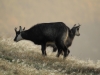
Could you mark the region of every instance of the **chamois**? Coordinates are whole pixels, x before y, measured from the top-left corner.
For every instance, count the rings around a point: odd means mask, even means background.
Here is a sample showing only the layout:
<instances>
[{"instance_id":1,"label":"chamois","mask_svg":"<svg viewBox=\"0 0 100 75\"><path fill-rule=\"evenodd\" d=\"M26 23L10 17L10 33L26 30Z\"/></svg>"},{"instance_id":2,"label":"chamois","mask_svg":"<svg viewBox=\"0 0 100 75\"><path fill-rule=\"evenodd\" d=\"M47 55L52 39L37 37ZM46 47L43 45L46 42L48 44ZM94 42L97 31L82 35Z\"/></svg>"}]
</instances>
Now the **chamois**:
<instances>
[{"instance_id":1,"label":"chamois","mask_svg":"<svg viewBox=\"0 0 100 75\"><path fill-rule=\"evenodd\" d=\"M46 53L46 44L50 42L54 43L56 46L58 50L58 57L63 49L64 53L64 59L67 55L67 50L69 49L67 49L65 44L68 37L69 31L69 27L68 27L62 22L54 22L50 23L42 23L34 25L34 26L27 30L24 29L26 28L22 29L21 25L19 30L18 32L16 27L15 29L16 35L14 39L14 41L19 42L17 41L24 40L29 40L33 42L38 45L42 45L41 46L42 55L44 56L48 55Z\"/></svg>"},{"instance_id":2,"label":"chamois","mask_svg":"<svg viewBox=\"0 0 100 75\"><path fill-rule=\"evenodd\" d=\"M65 44L67 48L67 57L69 55L70 51L68 48L72 45L73 40L75 36L76 34L76 36L80 36L79 30L80 26L80 23L77 27L76 25L76 23L71 29L67 28L69 29L68 33L69 31L68 37ZM49 46L53 47L53 52L56 52L57 50L57 46L54 44L47 44L47 46ZM59 57L59 53L57 56ZM63 55L63 52L62 53Z\"/></svg>"}]
</instances>

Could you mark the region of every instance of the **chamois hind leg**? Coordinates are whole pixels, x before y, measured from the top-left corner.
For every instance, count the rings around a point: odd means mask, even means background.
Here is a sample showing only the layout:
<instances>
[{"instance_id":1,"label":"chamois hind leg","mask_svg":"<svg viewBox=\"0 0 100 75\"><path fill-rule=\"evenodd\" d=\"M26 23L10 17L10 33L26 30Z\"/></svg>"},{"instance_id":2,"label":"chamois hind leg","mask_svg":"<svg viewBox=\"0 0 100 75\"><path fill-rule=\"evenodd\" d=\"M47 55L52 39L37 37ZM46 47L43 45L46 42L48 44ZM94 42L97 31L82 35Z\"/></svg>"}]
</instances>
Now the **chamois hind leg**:
<instances>
[{"instance_id":1,"label":"chamois hind leg","mask_svg":"<svg viewBox=\"0 0 100 75\"><path fill-rule=\"evenodd\" d=\"M56 56L59 57L62 52L62 50L60 49L58 49L58 52Z\"/></svg>"},{"instance_id":2,"label":"chamois hind leg","mask_svg":"<svg viewBox=\"0 0 100 75\"><path fill-rule=\"evenodd\" d=\"M46 44L42 44L41 47L42 55L44 56L48 55L46 53Z\"/></svg>"},{"instance_id":3,"label":"chamois hind leg","mask_svg":"<svg viewBox=\"0 0 100 75\"><path fill-rule=\"evenodd\" d=\"M71 50L67 49L67 57L69 55L70 51Z\"/></svg>"},{"instance_id":4,"label":"chamois hind leg","mask_svg":"<svg viewBox=\"0 0 100 75\"><path fill-rule=\"evenodd\" d=\"M68 48L67 53L67 57L69 55L70 51ZM61 55L64 55L64 53L62 49Z\"/></svg>"},{"instance_id":5,"label":"chamois hind leg","mask_svg":"<svg viewBox=\"0 0 100 75\"><path fill-rule=\"evenodd\" d=\"M63 53L64 47L65 47L63 42L62 41L58 41L57 40L56 45L58 49L57 57L61 56L59 55Z\"/></svg>"},{"instance_id":6,"label":"chamois hind leg","mask_svg":"<svg viewBox=\"0 0 100 75\"><path fill-rule=\"evenodd\" d=\"M68 56L69 52L69 51L66 47L66 45L63 49L64 55L63 59L64 59Z\"/></svg>"}]
</instances>

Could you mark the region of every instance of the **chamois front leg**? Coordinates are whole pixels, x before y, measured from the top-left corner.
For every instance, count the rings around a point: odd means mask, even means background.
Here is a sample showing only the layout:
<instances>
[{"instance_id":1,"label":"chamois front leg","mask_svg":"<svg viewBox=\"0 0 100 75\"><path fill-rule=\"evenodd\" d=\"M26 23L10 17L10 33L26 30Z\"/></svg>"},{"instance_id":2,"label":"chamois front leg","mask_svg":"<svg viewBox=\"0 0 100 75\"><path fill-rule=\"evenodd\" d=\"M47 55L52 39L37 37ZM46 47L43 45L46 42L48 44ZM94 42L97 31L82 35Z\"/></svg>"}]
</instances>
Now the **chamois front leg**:
<instances>
[{"instance_id":1,"label":"chamois front leg","mask_svg":"<svg viewBox=\"0 0 100 75\"><path fill-rule=\"evenodd\" d=\"M59 57L62 52L62 50L58 48L58 52L56 56L57 57Z\"/></svg>"},{"instance_id":2,"label":"chamois front leg","mask_svg":"<svg viewBox=\"0 0 100 75\"><path fill-rule=\"evenodd\" d=\"M42 55L44 56L48 55L46 53L46 44L42 44L41 47Z\"/></svg>"},{"instance_id":3,"label":"chamois front leg","mask_svg":"<svg viewBox=\"0 0 100 75\"><path fill-rule=\"evenodd\" d=\"M64 55L63 59L65 60L65 58L69 55L70 51L68 48L66 50L62 50L64 51Z\"/></svg>"}]
</instances>

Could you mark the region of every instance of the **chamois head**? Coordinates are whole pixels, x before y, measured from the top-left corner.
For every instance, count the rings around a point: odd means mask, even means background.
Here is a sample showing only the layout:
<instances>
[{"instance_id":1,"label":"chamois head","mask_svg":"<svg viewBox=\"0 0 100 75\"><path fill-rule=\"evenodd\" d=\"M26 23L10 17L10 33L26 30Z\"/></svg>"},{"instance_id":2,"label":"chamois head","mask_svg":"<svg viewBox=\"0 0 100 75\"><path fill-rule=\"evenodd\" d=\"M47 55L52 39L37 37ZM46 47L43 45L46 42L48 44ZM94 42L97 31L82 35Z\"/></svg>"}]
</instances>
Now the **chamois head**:
<instances>
[{"instance_id":1,"label":"chamois head","mask_svg":"<svg viewBox=\"0 0 100 75\"><path fill-rule=\"evenodd\" d=\"M19 26L19 30L18 32L16 27L15 30L16 35L14 39L14 41L18 42L19 41L23 39L21 35L21 33L25 30L25 26L22 30L22 28L23 27Z\"/></svg>"},{"instance_id":2,"label":"chamois head","mask_svg":"<svg viewBox=\"0 0 100 75\"><path fill-rule=\"evenodd\" d=\"M77 27L76 25L76 23L72 28L71 30L74 35L79 36L80 36L79 29L81 25L79 23Z\"/></svg>"}]
</instances>

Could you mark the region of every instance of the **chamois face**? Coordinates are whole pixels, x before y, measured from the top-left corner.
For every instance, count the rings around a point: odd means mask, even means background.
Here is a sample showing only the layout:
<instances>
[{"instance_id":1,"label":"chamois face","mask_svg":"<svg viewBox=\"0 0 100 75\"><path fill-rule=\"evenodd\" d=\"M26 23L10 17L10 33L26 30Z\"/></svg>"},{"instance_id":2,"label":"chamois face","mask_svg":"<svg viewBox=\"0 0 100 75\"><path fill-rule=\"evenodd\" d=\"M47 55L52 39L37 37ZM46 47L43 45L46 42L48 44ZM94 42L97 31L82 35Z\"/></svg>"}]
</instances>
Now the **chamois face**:
<instances>
[{"instance_id":1,"label":"chamois face","mask_svg":"<svg viewBox=\"0 0 100 75\"><path fill-rule=\"evenodd\" d=\"M79 26L77 26L75 31L75 35L78 36L80 36L79 30Z\"/></svg>"},{"instance_id":2,"label":"chamois face","mask_svg":"<svg viewBox=\"0 0 100 75\"><path fill-rule=\"evenodd\" d=\"M76 26L76 23L72 29L73 33L74 32L76 36L80 36L79 30L80 26L81 25Z\"/></svg>"},{"instance_id":3,"label":"chamois face","mask_svg":"<svg viewBox=\"0 0 100 75\"><path fill-rule=\"evenodd\" d=\"M18 32L16 27L15 30L16 35L14 39L15 42L17 42L23 39L21 35L22 31L26 30L25 29L25 26L23 30L21 27L20 25L19 30Z\"/></svg>"}]
</instances>

